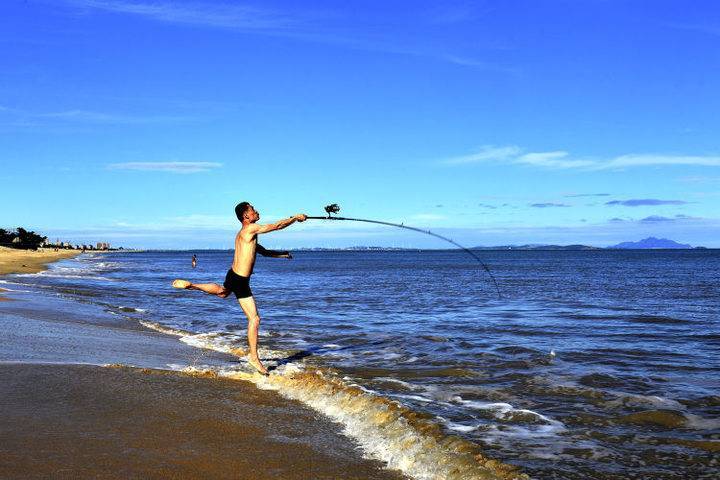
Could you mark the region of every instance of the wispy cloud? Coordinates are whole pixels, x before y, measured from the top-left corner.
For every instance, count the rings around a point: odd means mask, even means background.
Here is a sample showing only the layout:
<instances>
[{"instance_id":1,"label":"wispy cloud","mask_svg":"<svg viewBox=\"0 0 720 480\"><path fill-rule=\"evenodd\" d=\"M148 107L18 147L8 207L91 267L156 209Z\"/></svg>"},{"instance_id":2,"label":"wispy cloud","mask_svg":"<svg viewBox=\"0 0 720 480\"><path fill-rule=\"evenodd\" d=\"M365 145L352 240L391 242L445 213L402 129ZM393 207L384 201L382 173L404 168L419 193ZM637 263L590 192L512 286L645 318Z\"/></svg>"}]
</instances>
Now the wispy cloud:
<instances>
[{"instance_id":1,"label":"wispy cloud","mask_svg":"<svg viewBox=\"0 0 720 480\"><path fill-rule=\"evenodd\" d=\"M673 218L656 215L651 215L640 220L641 223L648 223L667 222L675 220Z\"/></svg>"},{"instance_id":2,"label":"wispy cloud","mask_svg":"<svg viewBox=\"0 0 720 480\"><path fill-rule=\"evenodd\" d=\"M108 12L141 16L164 22L225 28L240 30L267 31L282 31L306 22L307 20L296 15L292 15L276 10L236 4L215 2L202 4L195 2L158 2L95 0L67 0L68 4L87 9L93 9Z\"/></svg>"},{"instance_id":3,"label":"wispy cloud","mask_svg":"<svg viewBox=\"0 0 720 480\"><path fill-rule=\"evenodd\" d=\"M303 41L327 44L347 48L429 58L454 64L500 73L516 73L516 68L480 59L471 54L454 52L454 47L428 41L428 34L418 38L402 38L391 28L386 33L358 33L352 18L326 10L296 9L280 9L246 5L230 2L207 2L191 1L185 2L117 0L65 0L65 3L83 12L101 12L134 16L171 24L223 29L250 34L283 37ZM463 14L459 12L447 16L448 22L436 22L425 20L423 25L426 29L461 20Z\"/></svg>"},{"instance_id":4,"label":"wispy cloud","mask_svg":"<svg viewBox=\"0 0 720 480\"><path fill-rule=\"evenodd\" d=\"M671 217L659 215L652 215L639 219L614 217L608 220L608 223L620 223L627 222L625 223L648 224L676 222L689 222L707 220L700 217L696 217L683 214L678 214Z\"/></svg>"},{"instance_id":5,"label":"wispy cloud","mask_svg":"<svg viewBox=\"0 0 720 480\"><path fill-rule=\"evenodd\" d=\"M668 155L638 154L631 154L617 157L605 162L597 162L596 168L600 169L604 169L645 166L668 165L686 165L709 166L720 166L720 156L706 156Z\"/></svg>"},{"instance_id":6,"label":"wispy cloud","mask_svg":"<svg viewBox=\"0 0 720 480\"><path fill-rule=\"evenodd\" d=\"M181 122L194 120L194 118L183 116L153 115L128 115L82 110L68 110L66 111L32 114L28 115L38 118L54 119L77 122L94 123L119 124L143 124L173 122Z\"/></svg>"},{"instance_id":7,"label":"wispy cloud","mask_svg":"<svg viewBox=\"0 0 720 480\"><path fill-rule=\"evenodd\" d=\"M644 206L671 205L683 205L689 203L685 201L679 200L672 200L650 199L631 199L627 200L614 200L606 202L605 205L610 205L612 206L617 205L633 207Z\"/></svg>"},{"instance_id":8,"label":"wispy cloud","mask_svg":"<svg viewBox=\"0 0 720 480\"><path fill-rule=\"evenodd\" d=\"M560 203L556 203L548 202L546 203L537 203L529 204L530 207L537 208L547 208L566 207L570 207L570 205Z\"/></svg>"},{"instance_id":9,"label":"wispy cloud","mask_svg":"<svg viewBox=\"0 0 720 480\"><path fill-rule=\"evenodd\" d=\"M453 25L467 22L479 19L483 15L487 13L487 9L478 10L478 5L469 3L455 4L450 4L446 2L436 2L426 13L427 19L433 23L448 25Z\"/></svg>"},{"instance_id":10,"label":"wispy cloud","mask_svg":"<svg viewBox=\"0 0 720 480\"><path fill-rule=\"evenodd\" d=\"M694 183L698 184L715 183L720 183L720 176L691 175L693 176L684 176L679 178L678 180L685 183Z\"/></svg>"},{"instance_id":11,"label":"wispy cloud","mask_svg":"<svg viewBox=\"0 0 720 480\"><path fill-rule=\"evenodd\" d=\"M222 163L210 162L129 162L125 163L116 163L107 165L109 169L118 170L158 171L165 172L185 174L203 172L209 171L213 169L222 167Z\"/></svg>"},{"instance_id":12,"label":"wispy cloud","mask_svg":"<svg viewBox=\"0 0 720 480\"><path fill-rule=\"evenodd\" d=\"M446 60L448 62L463 66L474 67L487 71L494 71L499 73L514 74L521 72L519 68L506 66L474 58L458 55L449 54L445 55L441 55L439 58Z\"/></svg>"},{"instance_id":13,"label":"wispy cloud","mask_svg":"<svg viewBox=\"0 0 720 480\"><path fill-rule=\"evenodd\" d=\"M500 161L511 160L517 157L522 151L519 147L515 146L496 147L491 145L482 146L478 152L468 155L454 157L442 160L442 163L448 165L454 165L469 164L493 161Z\"/></svg>"},{"instance_id":14,"label":"wispy cloud","mask_svg":"<svg viewBox=\"0 0 720 480\"><path fill-rule=\"evenodd\" d=\"M720 36L720 25L705 24L677 23L667 23L666 25L669 27L681 30L693 31L713 35Z\"/></svg>"},{"instance_id":15,"label":"wispy cloud","mask_svg":"<svg viewBox=\"0 0 720 480\"><path fill-rule=\"evenodd\" d=\"M525 153L521 147L515 146L501 146L485 145L480 148L478 152L472 154L448 158L441 160L441 163L447 165L457 165L490 162L502 162L554 168L568 168L587 167L592 166L595 162L588 160L575 159L569 158L569 153L564 151L534 152L529 152Z\"/></svg>"},{"instance_id":16,"label":"wispy cloud","mask_svg":"<svg viewBox=\"0 0 720 480\"><path fill-rule=\"evenodd\" d=\"M653 215L640 219L639 223L656 223L663 222L661 223L684 221L703 220L702 218L689 216L688 215L678 214L673 217L669 217L657 215Z\"/></svg>"},{"instance_id":17,"label":"wispy cloud","mask_svg":"<svg viewBox=\"0 0 720 480\"><path fill-rule=\"evenodd\" d=\"M79 109L74 109L46 112L35 112L24 109L0 106L0 125L23 127L30 127L58 125L134 125L187 122L198 121L197 117L178 115L161 115L145 114L137 115Z\"/></svg>"},{"instance_id":18,"label":"wispy cloud","mask_svg":"<svg viewBox=\"0 0 720 480\"><path fill-rule=\"evenodd\" d=\"M609 193L588 193L586 194L567 194L563 196L569 198L588 197L604 197L612 195Z\"/></svg>"},{"instance_id":19,"label":"wispy cloud","mask_svg":"<svg viewBox=\"0 0 720 480\"><path fill-rule=\"evenodd\" d=\"M549 152L527 153L519 156L513 161L516 163L544 167L565 169L570 168L587 167L591 166L595 163L590 160L573 159L569 157L569 153L564 151L553 151Z\"/></svg>"},{"instance_id":20,"label":"wispy cloud","mask_svg":"<svg viewBox=\"0 0 720 480\"><path fill-rule=\"evenodd\" d=\"M501 146L487 145L481 147L477 152L467 155L452 157L440 160L440 164L447 165L458 165L493 162L535 166L543 168L565 169L604 170L651 166L686 165L720 167L720 156L665 155L651 154L630 154L604 159L574 158L569 152L561 150L542 152L528 152L517 146ZM600 197L603 194L592 194Z\"/></svg>"}]
</instances>

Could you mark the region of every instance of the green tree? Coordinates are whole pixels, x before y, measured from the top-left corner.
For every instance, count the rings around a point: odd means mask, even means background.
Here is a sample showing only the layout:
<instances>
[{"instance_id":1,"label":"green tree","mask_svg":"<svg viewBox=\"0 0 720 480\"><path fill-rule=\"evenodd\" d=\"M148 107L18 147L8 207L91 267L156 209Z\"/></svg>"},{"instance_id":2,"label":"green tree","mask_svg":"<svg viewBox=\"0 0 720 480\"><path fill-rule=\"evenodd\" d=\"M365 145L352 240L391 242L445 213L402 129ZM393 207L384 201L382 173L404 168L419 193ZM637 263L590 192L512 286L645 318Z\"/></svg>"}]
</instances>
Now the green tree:
<instances>
[{"instance_id":1,"label":"green tree","mask_svg":"<svg viewBox=\"0 0 720 480\"><path fill-rule=\"evenodd\" d=\"M17 235L15 232L9 231L4 229L0 229L0 245L4 245L9 246Z\"/></svg>"},{"instance_id":2,"label":"green tree","mask_svg":"<svg viewBox=\"0 0 720 480\"><path fill-rule=\"evenodd\" d=\"M48 238L40 235L33 231L28 231L21 227L17 227L17 235L20 240L19 248L28 249L36 249Z\"/></svg>"}]
</instances>

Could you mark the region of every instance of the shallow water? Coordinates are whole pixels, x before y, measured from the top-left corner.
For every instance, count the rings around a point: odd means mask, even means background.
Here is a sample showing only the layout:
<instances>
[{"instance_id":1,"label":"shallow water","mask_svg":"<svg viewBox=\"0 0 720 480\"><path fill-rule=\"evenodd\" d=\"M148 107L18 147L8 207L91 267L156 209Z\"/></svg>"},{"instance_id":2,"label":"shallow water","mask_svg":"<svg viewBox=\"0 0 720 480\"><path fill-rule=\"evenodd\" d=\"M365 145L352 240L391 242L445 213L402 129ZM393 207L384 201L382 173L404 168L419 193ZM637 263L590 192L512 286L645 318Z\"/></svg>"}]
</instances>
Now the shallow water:
<instances>
[{"instance_id":1,"label":"shallow water","mask_svg":"<svg viewBox=\"0 0 720 480\"><path fill-rule=\"evenodd\" d=\"M717 478L720 435L720 362L717 357L720 334L720 250L681 251L479 252L498 280L503 298L498 299L491 281L472 258L460 251L386 252L298 252L293 260L259 258L251 285L261 313L261 355L281 372L292 366L305 372L318 368L337 381L376 398L392 400L440 425L443 435L456 435L483 448L486 455L517 466L535 478ZM3 287L65 296L153 326L173 329L185 342L199 347L231 350L245 347L245 318L234 299L222 300L196 292L178 291L168 287L174 278L221 282L231 262L232 252L198 252L198 269L190 269L191 252L118 253L90 254L58 263L42 274L7 276ZM315 399L321 412L330 413L337 398ZM288 393L292 388L278 384L277 388Z\"/></svg>"}]
</instances>

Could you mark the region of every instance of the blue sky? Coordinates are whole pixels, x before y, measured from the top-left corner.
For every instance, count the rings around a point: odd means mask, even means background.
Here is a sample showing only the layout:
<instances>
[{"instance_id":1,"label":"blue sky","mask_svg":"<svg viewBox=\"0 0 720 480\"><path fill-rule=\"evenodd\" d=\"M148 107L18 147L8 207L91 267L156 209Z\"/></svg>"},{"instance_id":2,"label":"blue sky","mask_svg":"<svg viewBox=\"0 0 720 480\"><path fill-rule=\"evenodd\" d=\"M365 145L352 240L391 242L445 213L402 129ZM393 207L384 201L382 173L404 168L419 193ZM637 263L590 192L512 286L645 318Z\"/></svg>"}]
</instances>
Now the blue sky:
<instances>
[{"instance_id":1,"label":"blue sky","mask_svg":"<svg viewBox=\"0 0 720 480\"><path fill-rule=\"evenodd\" d=\"M467 245L546 243L607 245L654 235L697 245L720 247L720 6L715 2L587 0L466 2L226 2L210 1L10 0L0 3L0 154L2 186L1 227L25 226L73 242L105 241L132 248L229 248L238 225L232 209L238 201L250 200L268 221L299 212L320 215L327 203L340 203L343 214L427 227ZM445 247L433 238L384 227L312 221L268 236L264 244L281 247L367 245Z\"/></svg>"}]
</instances>

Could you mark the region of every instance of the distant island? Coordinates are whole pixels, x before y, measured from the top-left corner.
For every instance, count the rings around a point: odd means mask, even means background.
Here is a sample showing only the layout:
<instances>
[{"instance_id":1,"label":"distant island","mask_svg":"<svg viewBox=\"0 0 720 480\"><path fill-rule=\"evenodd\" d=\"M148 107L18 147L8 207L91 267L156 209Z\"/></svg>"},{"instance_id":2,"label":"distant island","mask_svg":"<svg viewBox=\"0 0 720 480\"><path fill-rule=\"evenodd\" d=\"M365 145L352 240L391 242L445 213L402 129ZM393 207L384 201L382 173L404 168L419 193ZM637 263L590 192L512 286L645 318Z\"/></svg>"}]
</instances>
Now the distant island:
<instances>
[{"instance_id":1,"label":"distant island","mask_svg":"<svg viewBox=\"0 0 720 480\"><path fill-rule=\"evenodd\" d=\"M652 237L649 237L635 242L622 242L618 244L606 247L596 247L576 244L574 245L545 245L541 244L521 245L519 246L515 245L488 247L473 247L473 249L482 250L594 250L617 249L702 249L706 247L694 247L688 244L682 244L672 240Z\"/></svg>"},{"instance_id":2,"label":"distant island","mask_svg":"<svg viewBox=\"0 0 720 480\"><path fill-rule=\"evenodd\" d=\"M605 247L598 247L579 244L565 245L542 244L509 245L487 246L476 246L468 248L471 250L502 250L545 251L549 250L558 251L568 251L621 249L705 249L705 247L698 246L694 247L688 244L682 244L669 239L661 239L653 237L649 237L635 242L622 242L616 245ZM432 249L410 248L390 247L368 246L353 246L342 248L322 247L294 249L297 251L357 251L361 252L376 251L409 251L432 250L447 250L445 249Z\"/></svg>"},{"instance_id":3,"label":"distant island","mask_svg":"<svg viewBox=\"0 0 720 480\"><path fill-rule=\"evenodd\" d=\"M616 249L691 249L695 248L702 249L706 247L694 247L688 244L682 244L669 239L662 239L653 237L649 237L635 242L624 242L603 248L577 244L573 245L545 245L541 244L521 245L519 246L515 245L488 247L473 247L473 249L484 250L593 250Z\"/></svg>"},{"instance_id":4,"label":"distant island","mask_svg":"<svg viewBox=\"0 0 720 480\"><path fill-rule=\"evenodd\" d=\"M661 239L653 237L649 237L636 242L623 242L613 246L606 247L610 249L690 249L695 248L688 244L683 244L667 239ZM694 247L697 248L704 248L702 247Z\"/></svg>"}]
</instances>

